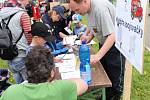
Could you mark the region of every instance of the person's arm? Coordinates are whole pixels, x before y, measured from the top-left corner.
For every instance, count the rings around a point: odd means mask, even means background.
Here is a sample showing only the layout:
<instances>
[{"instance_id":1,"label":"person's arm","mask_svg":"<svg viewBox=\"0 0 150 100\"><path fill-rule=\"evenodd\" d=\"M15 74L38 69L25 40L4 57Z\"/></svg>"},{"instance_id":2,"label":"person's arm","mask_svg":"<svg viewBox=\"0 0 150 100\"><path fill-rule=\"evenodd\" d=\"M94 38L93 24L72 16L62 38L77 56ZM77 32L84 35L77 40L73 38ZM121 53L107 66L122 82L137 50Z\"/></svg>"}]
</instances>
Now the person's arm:
<instances>
[{"instance_id":1,"label":"person's arm","mask_svg":"<svg viewBox=\"0 0 150 100\"><path fill-rule=\"evenodd\" d=\"M81 35L80 38L81 41L86 40L87 44L88 43L94 38L94 35L93 30L92 30L89 28L87 28L85 34Z\"/></svg>"},{"instance_id":2,"label":"person's arm","mask_svg":"<svg viewBox=\"0 0 150 100\"><path fill-rule=\"evenodd\" d=\"M30 18L28 14L27 13L23 13L20 19L22 28L23 28L24 34L29 44L32 42L31 28Z\"/></svg>"},{"instance_id":3,"label":"person's arm","mask_svg":"<svg viewBox=\"0 0 150 100\"><path fill-rule=\"evenodd\" d=\"M108 36L101 48L95 55L91 55L90 60L91 64L93 64L99 61L108 51L112 46L114 44L115 40L115 33L113 33L109 35Z\"/></svg>"},{"instance_id":4,"label":"person's arm","mask_svg":"<svg viewBox=\"0 0 150 100\"><path fill-rule=\"evenodd\" d=\"M62 63L64 61L60 58L56 57L54 57L54 62L57 63Z\"/></svg>"},{"instance_id":5,"label":"person's arm","mask_svg":"<svg viewBox=\"0 0 150 100\"><path fill-rule=\"evenodd\" d=\"M75 83L77 87L77 95L80 95L86 92L88 88L88 87L87 83L84 83L86 82L81 79L78 78L74 79L68 79L71 80L74 82L75 82Z\"/></svg>"},{"instance_id":6,"label":"person's arm","mask_svg":"<svg viewBox=\"0 0 150 100\"><path fill-rule=\"evenodd\" d=\"M97 23L95 28L93 28L94 32L97 32L94 34L103 35L104 38L103 39L106 38L104 42L105 43L100 43L102 46L99 50L95 55L91 55L90 60L91 64L93 64L97 62L99 62L99 61L108 51L112 46L114 44L115 40L115 28L114 24L115 18L115 6L114 9L111 10L111 11L110 13L110 8L109 10L107 7L103 9L99 9L99 12L95 13L97 14L96 17L97 19L95 20L96 22ZM99 38L101 39L103 38Z\"/></svg>"},{"instance_id":7,"label":"person's arm","mask_svg":"<svg viewBox=\"0 0 150 100\"><path fill-rule=\"evenodd\" d=\"M68 35L63 34L65 33L59 32L59 36L62 38L66 37Z\"/></svg>"}]
</instances>

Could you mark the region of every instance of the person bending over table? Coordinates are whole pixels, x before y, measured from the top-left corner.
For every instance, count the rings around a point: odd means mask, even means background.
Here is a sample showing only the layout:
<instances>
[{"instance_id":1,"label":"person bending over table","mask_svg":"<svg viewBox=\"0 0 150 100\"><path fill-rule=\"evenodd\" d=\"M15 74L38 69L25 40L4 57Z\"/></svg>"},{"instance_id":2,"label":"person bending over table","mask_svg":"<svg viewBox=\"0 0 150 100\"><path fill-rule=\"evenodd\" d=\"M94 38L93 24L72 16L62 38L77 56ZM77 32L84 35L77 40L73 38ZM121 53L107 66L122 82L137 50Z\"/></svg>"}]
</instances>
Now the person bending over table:
<instances>
[{"instance_id":1,"label":"person bending over table","mask_svg":"<svg viewBox=\"0 0 150 100\"><path fill-rule=\"evenodd\" d=\"M115 7L107 0L70 0L70 3L69 3L71 10L72 10L82 15L87 15L88 25L95 33L95 36L97 38L100 47L98 52L94 55L91 55L91 56L90 60L92 64L94 64L100 61L102 64L104 68L112 83L112 87L108 88L106 88L106 96L107 100L120 100L123 90L124 71L125 63L125 58L115 46L115 26L114 28L115 22ZM94 37L94 35L87 36L81 35L84 36L84 39L89 40Z\"/></svg>"}]
</instances>

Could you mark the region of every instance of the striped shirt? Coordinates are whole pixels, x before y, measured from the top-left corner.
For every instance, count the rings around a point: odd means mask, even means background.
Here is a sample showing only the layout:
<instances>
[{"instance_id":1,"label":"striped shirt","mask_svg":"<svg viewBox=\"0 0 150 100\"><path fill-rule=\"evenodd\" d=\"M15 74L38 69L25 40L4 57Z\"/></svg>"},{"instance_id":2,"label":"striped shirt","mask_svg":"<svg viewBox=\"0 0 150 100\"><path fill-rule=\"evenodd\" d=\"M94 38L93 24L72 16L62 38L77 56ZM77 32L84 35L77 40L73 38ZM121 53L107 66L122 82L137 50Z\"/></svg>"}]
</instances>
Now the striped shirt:
<instances>
[{"instance_id":1,"label":"striped shirt","mask_svg":"<svg viewBox=\"0 0 150 100\"><path fill-rule=\"evenodd\" d=\"M29 15L25 12L26 13L23 13L20 19L22 28L23 28L25 36L29 44L32 42L31 28L31 24Z\"/></svg>"}]
</instances>

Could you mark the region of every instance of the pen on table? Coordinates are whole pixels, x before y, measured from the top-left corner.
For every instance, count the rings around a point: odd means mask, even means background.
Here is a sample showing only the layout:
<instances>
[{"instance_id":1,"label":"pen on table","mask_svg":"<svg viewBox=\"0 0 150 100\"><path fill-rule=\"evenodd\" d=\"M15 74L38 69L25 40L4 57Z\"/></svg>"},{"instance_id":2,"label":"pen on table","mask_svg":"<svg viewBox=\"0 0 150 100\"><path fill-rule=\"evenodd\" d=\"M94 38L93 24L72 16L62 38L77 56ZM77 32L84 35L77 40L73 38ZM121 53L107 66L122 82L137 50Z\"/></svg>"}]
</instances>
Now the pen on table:
<instances>
[{"instance_id":1,"label":"pen on table","mask_svg":"<svg viewBox=\"0 0 150 100\"><path fill-rule=\"evenodd\" d=\"M65 55L69 52L69 50L59 59L63 60L67 60L68 59L64 59Z\"/></svg>"},{"instance_id":2,"label":"pen on table","mask_svg":"<svg viewBox=\"0 0 150 100\"><path fill-rule=\"evenodd\" d=\"M62 61L63 59L67 53L67 51L61 58Z\"/></svg>"}]
</instances>

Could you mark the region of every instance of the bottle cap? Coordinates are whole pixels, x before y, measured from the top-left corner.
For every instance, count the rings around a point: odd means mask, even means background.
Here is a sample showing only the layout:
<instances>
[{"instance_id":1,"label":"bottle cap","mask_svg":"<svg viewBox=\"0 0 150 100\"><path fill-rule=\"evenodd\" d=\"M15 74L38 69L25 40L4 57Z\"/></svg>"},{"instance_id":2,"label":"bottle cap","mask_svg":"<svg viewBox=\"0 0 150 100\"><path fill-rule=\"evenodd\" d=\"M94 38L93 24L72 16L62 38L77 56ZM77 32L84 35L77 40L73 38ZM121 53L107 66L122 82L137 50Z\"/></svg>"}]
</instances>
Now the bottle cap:
<instances>
[{"instance_id":1,"label":"bottle cap","mask_svg":"<svg viewBox=\"0 0 150 100\"><path fill-rule=\"evenodd\" d=\"M86 44L86 40L84 40L83 39L82 44Z\"/></svg>"}]
</instances>

